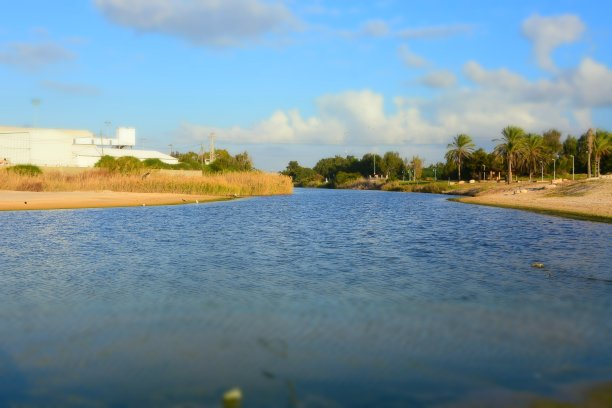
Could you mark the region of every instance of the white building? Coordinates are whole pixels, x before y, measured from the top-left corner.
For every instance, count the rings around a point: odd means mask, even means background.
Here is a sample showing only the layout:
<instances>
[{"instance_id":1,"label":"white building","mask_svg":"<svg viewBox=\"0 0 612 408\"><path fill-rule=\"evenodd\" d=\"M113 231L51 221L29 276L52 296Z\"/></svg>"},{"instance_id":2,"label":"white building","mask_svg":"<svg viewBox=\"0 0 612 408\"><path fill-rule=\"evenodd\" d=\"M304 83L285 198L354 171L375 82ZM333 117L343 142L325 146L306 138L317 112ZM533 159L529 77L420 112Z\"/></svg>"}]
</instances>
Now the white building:
<instances>
[{"instance_id":1,"label":"white building","mask_svg":"<svg viewBox=\"0 0 612 408\"><path fill-rule=\"evenodd\" d=\"M107 155L115 157L132 156L141 160L150 159L159 159L164 163L175 164L179 161L172 156L155 151L134 149L136 136L136 132L134 128L121 127L116 129L115 138L96 137L92 132L84 130L56 129L28 128L0 126L0 161L6 160L11 164L31 164L40 166L61 167L93 167L102 156Z\"/></svg>"}]
</instances>

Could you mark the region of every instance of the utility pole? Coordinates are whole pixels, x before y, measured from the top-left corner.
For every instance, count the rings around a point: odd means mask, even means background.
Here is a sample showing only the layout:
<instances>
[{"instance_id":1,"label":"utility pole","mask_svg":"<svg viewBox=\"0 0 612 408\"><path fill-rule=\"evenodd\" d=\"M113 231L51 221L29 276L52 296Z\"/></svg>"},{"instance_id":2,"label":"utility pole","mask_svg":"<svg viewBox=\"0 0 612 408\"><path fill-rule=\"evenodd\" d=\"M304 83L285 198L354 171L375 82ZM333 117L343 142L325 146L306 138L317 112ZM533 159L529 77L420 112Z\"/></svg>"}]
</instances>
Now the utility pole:
<instances>
[{"instance_id":1,"label":"utility pole","mask_svg":"<svg viewBox=\"0 0 612 408\"><path fill-rule=\"evenodd\" d=\"M170 151L169 155L172 156L173 150L173 144L169 144Z\"/></svg>"},{"instance_id":2,"label":"utility pole","mask_svg":"<svg viewBox=\"0 0 612 408\"><path fill-rule=\"evenodd\" d=\"M209 157L210 163L214 162L215 158L215 153L214 140L215 136L214 132L211 132L210 135L210 148Z\"/></svg>"}]
</instances>

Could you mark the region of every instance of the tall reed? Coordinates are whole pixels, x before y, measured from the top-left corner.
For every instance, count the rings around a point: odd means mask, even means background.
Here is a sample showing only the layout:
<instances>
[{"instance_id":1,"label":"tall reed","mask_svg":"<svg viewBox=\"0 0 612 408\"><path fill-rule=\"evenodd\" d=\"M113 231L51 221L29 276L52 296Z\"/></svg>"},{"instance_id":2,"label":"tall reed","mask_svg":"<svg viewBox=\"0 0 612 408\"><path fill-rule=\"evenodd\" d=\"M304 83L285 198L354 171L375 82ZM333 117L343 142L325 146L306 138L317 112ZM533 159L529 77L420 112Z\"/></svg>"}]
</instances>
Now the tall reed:
<instances>
[{"instance_id":1,"label":"tall reed","mask_svg":"<svg viewBox=\"0 0 612 408\"><path fill-rule=\"evenodd\" d=\"M0 169L0 189L7 190L30 191L101 191L106 190L122 192L168 193L211 195L235 195L246 196L290 194L293 187L290 177L277 174L260 172L247 172L208 174L200 177L181 177L166 175L153 171L148 175L124 175L111 173L101 170L85 171L74 174L66 174L60 171L49 171L37 176L20 175Z\"/></svg>"}]
</instances>

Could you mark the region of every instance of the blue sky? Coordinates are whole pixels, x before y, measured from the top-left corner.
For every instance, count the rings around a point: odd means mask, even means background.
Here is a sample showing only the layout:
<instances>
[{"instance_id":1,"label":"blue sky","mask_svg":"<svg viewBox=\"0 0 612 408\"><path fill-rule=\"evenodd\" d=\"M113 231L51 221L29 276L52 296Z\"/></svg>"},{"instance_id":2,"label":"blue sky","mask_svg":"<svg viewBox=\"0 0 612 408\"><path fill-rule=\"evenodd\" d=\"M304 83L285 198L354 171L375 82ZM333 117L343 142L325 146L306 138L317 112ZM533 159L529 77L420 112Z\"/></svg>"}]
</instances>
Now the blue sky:
<instances>
[{"instance_id":1,"label":"blue sky","mask_svg":"<svg viewBox=\"0 0 612 408\"><path fill-rule=\"evenodd\" d=\"M351 154L359 157L368 152L398 151L404 158L419 154L428 163L442 160L447 145L456 133L469 133L478 145L490 150L503 127L512 123L534 133L557 127L565 134L581 135L590 126L612 130L612 26L608 23L612 5L602 1L446 1L372 0L368 1L162 0L33 0L3 1L0 17L0 125L78 128L107 132L106 120L114 126L136 126L138 147L162 150L197 151L214 131L217 147L236 153L247 149L259 169L282 170L291 159L312 167L322 157ZM36 98L42 100L36 112L31 101Z\"/></svg>"}]
</instances>

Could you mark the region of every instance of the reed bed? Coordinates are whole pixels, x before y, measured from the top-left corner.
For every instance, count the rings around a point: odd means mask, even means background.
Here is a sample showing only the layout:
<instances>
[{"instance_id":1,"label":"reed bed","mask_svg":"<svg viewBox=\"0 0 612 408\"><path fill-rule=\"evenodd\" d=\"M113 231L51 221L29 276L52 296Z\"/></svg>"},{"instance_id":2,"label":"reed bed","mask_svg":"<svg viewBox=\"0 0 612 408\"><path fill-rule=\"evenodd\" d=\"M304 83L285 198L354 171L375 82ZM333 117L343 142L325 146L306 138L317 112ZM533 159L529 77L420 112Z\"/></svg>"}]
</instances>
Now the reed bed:
<instances>
[{"instance_id":1,"label":"reed bed","mask_svg":"<svg viewBox=\"0 0 612 408\"><path fill-rule=\"evenodd\" d=\"M245 172L210 174L199 177L179 177L161 174L154 171L146 176L140 174L134 175L126 175L111 173L101 169L91 171L85 171L75 174L66 174L60 171L49 171L37 176L25 176L6 171L0 171L0 190L31 191L106 191L126 192L191 194L220 196L229 195L250 196L290 194L293 188L291 178L278 174L259 172Z\"/></svg>"}]
</instances>

